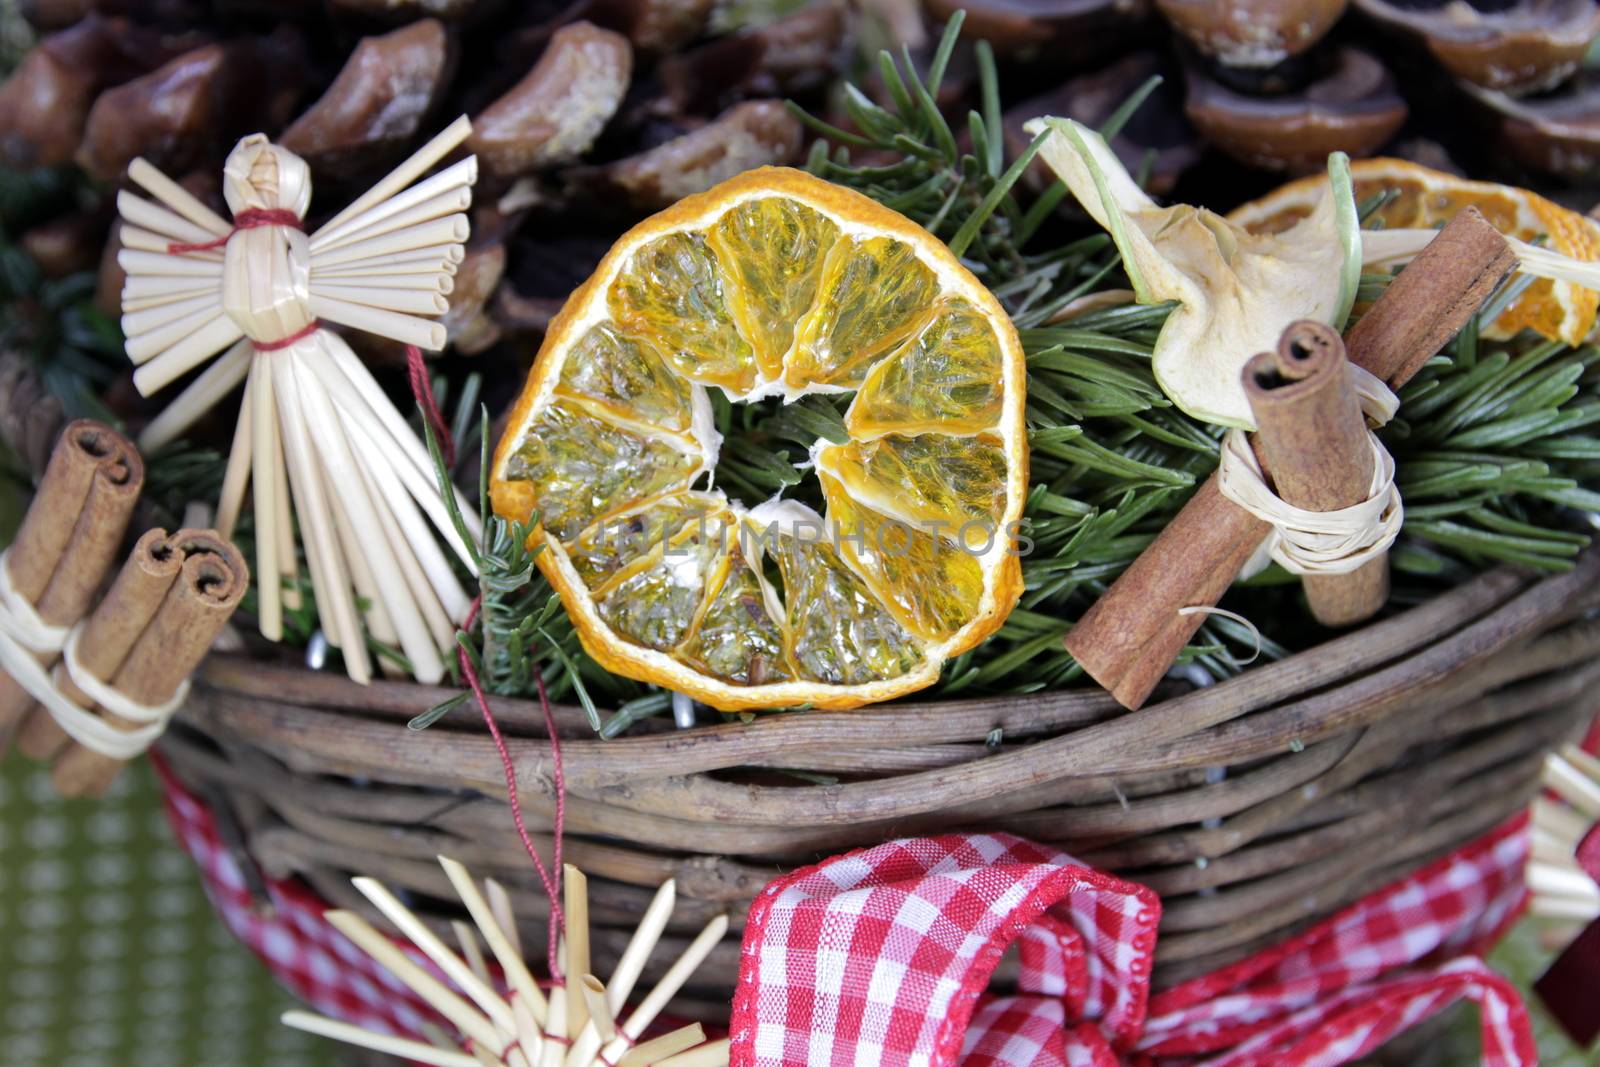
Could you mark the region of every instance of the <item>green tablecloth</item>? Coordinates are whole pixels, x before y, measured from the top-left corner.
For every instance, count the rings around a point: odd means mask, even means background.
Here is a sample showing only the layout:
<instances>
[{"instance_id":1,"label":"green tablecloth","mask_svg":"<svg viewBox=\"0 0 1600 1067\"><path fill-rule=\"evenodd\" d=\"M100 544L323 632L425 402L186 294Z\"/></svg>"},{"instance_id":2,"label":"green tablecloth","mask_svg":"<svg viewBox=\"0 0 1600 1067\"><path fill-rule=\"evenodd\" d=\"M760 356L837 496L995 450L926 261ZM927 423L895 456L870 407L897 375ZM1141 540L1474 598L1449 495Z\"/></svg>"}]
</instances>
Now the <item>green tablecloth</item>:
<instances>
[{"instance_id":1,"label":"green tablecloth","mask_svg":"<svg viewBox=\"0 0 1600 1067\"><path fill-rule=\"evenodd\" d=\"M54 795L44 771L14 756L0 767L0 1063L7 1067L310 1067L338 1062L329 1044L279 1025L278 1014L292 1003L250 952L238 944L211 912L194 867L173 840L152 774L143 762L119 778L111 797L103 801L63 801Z\"/></svg>"}]
</instances>

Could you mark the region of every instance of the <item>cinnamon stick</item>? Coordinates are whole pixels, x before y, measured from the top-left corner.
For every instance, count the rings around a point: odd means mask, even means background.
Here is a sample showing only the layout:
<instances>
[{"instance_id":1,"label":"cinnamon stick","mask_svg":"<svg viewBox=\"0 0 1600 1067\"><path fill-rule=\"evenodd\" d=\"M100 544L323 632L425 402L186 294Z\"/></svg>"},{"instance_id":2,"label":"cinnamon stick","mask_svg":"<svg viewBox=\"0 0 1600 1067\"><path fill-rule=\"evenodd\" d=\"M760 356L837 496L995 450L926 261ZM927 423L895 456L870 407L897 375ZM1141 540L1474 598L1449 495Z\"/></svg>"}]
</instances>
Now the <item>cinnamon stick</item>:
<instances>
[{"instance_id":1,"label":"cinnamon stick","mask_svg":"<svg viewBox=\"0 0 1600 1067\"><path fill-rule=\"evenodd\" d=\"M81 619L100 587L124 534L143 483L143 462L131 442L108 426L91 420L77 420L66 426L56 444L47 468L4 562L15 593L33 606L43 621L50 626L71 626ZM0 753L9 745L11 737L34 705L33 698L7 673L0 670ZM46 653L38 657L47 668L58 656Z\"/></svg>"},{"instance_id":2,"label":"cinnamon stick","mask_svg":"<svg viewBox=\"0 0 1600 1067\"><path fill-rule=\"evenodd\" d=\"M1089 674L1129 709L1140 708L1204 619L1203 613L1179 614L1186 606L1215 606L1270 530L1269 525L1222 497L1213 475L1174 519L1068 633L1063 643ZM1348 359L1398 389L1473 316L1517 262L1510 245L1474 207L1459 213L1389 286L1345 339Z\"/></svg>"},{"instance_id":3,"label":"cinnamon stick","mask_svg":"<svg viewBox=\"0 0 1600 1067\"><path fill-rule=\"evenodd\" d=\"M239 549L212 530L181 530L169 537L159 528L142 536L117 581L84 630L79 643L81 666L135 702L157 706L169 701L202 660L240 602L248 585L248 571ZM63 751L53 765L51 775L57 791L64 796L101 795L121 768L121 761L74 743ZM62 690L85 706L89 701L65 678ZM138 724L128 723L102 709L102 715L114 725L133 730Z\"/></svg>"},{"instance_id":4,"label":"cinnamon stick","mask_svg":"<svg viewBox=\"0 0 1600 1067\"><path fill-rule=\"evenodd\" d=\"M182 566L183 558L162 529L153 529L142 535L107 594L85 624L78 646L80 663L99 680L110 681L138 637L151 620ZM49 714L37 709L29 715L17 734L18 747L39 759L54 758L72 743L71 738ZM63 671L56 674L59 690L81 707L92 708L92 702Z\"/></svg>"},{"instance_id":5,"label":"cinnamon stick","mask_svg":"<svg viewBox=\"0 0 1600 1067\"><path fill-rule=\"evenodd\" d=\"M1337 511L1363 502L1370 492L1376 459L1369 444L1367 426L1348 366L1345 346L1335 330L1318 322L1302 321L1287 327L1275 351L1258 354L1243 371L1244 388L1258 427L1253 443L1276 494L1288 504L1310 511ZM1346 626L1372 617L1387 600L1390 583L1386 553L1345 574L1304 574L1302 581L1313 616L1325 626Z\"/></svg>"}]
</instances>

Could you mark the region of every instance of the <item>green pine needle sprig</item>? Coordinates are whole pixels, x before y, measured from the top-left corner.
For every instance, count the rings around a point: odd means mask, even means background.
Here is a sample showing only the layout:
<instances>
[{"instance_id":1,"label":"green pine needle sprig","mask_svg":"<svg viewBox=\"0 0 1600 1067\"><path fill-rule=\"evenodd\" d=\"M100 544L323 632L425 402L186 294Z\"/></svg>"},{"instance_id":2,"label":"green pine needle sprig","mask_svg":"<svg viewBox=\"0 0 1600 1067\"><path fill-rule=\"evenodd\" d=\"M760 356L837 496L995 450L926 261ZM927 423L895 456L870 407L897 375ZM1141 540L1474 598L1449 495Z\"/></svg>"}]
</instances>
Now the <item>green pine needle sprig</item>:
<instances>
[{"instance_id":1,"label":"green pine needle sprig","mask_svg":"<svg viewBox=\"0 0 1600 1067\"><path fill-rule=\"evenodd\" d=\"M486 693L514 696L533 696L542 677L551 700L575 698L584 710L592 728L599 732L603 726L594 694L613 704L641 696L643 686L606 672L584 653L559 597L537 569L534 558L542 546L528 546L537 517L514 523L494 514L489 505L488 481L491 464L490 419L487 408L479 405L473 438L463 433L479 393L478 382L469 378L451 421L455 440L463 442L459 457L475 439L478 449L478 502L483 531L481 540L472 536L453 493L454 479L429 421L418 418L451 523L471 557L479 591L478 614L472 626L456 632L458 648L468 657ZM413 729L424 729L472 698L466 689L415 717L409 724ZM467 684L454 657L450 658L452 678L457 685ZM434 389L442 404L449 386L441 380Z\"/></svg>"}]
</instances>

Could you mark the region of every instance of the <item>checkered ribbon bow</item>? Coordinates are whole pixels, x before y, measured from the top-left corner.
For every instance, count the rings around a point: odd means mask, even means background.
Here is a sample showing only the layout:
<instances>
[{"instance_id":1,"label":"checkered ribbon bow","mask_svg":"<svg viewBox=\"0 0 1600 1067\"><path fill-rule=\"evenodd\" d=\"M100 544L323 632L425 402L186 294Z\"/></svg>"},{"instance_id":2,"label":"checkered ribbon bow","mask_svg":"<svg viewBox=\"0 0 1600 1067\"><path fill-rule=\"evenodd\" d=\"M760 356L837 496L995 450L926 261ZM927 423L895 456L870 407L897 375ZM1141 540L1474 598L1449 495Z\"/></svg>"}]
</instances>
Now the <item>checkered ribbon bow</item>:
<instances>
[{"instance_id":1,"label":"checkered ribbon bow","mask_svg":"<svg viewBox=\"0 0 1600 1067\"><path fill-rule=\"evenodd\" d=\"M1533 1067L1538 1057L1518 992L1472 953L1499 933L1520 909L1527 836L1523 819L1382 890L1289 942L1150 998L1148 983L1161 905L1151 890L1083 866L1064 853L1009 835L963 835L896 841L796 872L769 885L753 905L747 926L731 1030L733 1067L988 1067L1140 1067L1203 1063L1211 1067L1332 1066L1349 1062L1463 997L1480 1004L1485 1067ZM989 976L1013 941L1021 960L1015 996L985 996Z\"/></svg>"}]
</instances>

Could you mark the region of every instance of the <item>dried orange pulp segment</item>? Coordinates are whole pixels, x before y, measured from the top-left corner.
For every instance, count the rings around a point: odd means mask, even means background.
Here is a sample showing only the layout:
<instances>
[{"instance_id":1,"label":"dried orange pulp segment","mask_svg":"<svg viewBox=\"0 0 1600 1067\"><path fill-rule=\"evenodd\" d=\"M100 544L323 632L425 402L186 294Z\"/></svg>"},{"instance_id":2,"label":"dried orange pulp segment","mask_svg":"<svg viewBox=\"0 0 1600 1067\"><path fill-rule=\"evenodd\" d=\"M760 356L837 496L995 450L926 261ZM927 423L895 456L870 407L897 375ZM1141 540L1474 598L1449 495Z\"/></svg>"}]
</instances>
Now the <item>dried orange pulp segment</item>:
<instances>
[{"instance_id":1,"label":"dried orange pulp segment","mask_svg":"<svg viewBox=\"0 0 1600 1067\"><path fill-rule=\"evenodd\" d=\"M1354 161L1350 164L1357 203L1390 189L1400 194L1372 215L1364 226L1380 221L1385 229L1436 227L1467 206L1476 206L1501 233L1527 241L1543 235L1550 249L1580 261L1600 260L1600 224L1532 192L1515 187L1460 178L1399 159L1381 157ZM1497 318L1488 336L1504 340L1525 328L1572 345L1581 344L1593 327L1600 304L1600 293L1569 281L1539 278ZM1261 198L1236 208L1227 218L1254 232L1273 233L1288 228L1315 205L1323 178L1314 176L1290 182Z\"/></svg>"},{"instance_id":2,"label":"dried orange pulp segment","mask_svg":"<svg viewBox=\"0 0 1600 1067\"><path fill-rule=\"evenodd\" d=\"M553 321L495 455L490 487L496 513L518 522L539 515L537 563L561 596L588 653L609 671L672 688L724 710L793 705L848 709L929 686L946 660L978 644L1001 625L1022 590L1015 538L1027 489L1023 354L1015 330L997 300L931 234L872 200L793 169L765 168L738 176L650 218L623 236ZM750 508L709 485L722 441L711 420L710 387L737 401L854 393L845 418L848 442L817 441L810 451L826 504L825 517L795 501L769 501Z\"/></svg>"}]
</instances>

